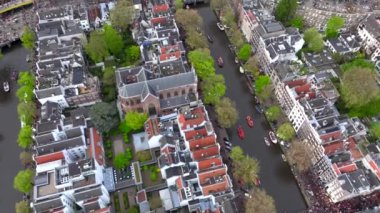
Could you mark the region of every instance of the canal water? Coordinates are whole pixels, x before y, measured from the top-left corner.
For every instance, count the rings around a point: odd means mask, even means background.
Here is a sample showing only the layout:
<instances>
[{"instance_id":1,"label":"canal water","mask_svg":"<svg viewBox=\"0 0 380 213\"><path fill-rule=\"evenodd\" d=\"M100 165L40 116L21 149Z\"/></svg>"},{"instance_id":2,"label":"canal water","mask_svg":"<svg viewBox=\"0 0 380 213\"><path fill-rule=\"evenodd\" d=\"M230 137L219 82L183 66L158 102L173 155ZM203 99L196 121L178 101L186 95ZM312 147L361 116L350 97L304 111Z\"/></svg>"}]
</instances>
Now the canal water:
<instances>
[{"instance_id":1,"label":"canal water","mask_svg":"<svg viewBox=\"0 0 380 213\"><path fill-rule=\"evenodd\" d=\"M10 72L14 70L19 71L28 70L28 65L26 61L27 50L23 48L20 44L16 44L9 48L2 48L3 57L0 61L0 138L0 212L15 212L15 203L22 199L22 194L13 188L13 179L16 175L18 171L23 169L19 159L19 154L22 150L17 146L17 136L20 128L20 124L17 113L17 105L18 101L15 95L17 83L10 81ZM6 80L10 82L10 92L5 93L3 89L3 81Z\"/></svg>"}]
</instances>

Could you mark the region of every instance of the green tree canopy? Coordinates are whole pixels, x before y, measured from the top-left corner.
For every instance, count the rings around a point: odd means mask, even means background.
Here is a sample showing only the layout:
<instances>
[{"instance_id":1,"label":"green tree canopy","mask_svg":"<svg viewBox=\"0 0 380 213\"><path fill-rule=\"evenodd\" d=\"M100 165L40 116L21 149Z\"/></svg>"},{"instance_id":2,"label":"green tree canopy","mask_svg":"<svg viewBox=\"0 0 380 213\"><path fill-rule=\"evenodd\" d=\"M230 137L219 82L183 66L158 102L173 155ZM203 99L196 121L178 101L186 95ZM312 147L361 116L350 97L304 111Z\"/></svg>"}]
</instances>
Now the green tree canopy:
<instances>
[{"instance_id":1,"label":"green tree canopy","mask_svg":"<svg viewBox=\"0 0 380 213\"><path fill-rule=\"evenodd\" d=\"M370 129L371 134L377 139L380 139L380 122L375 122L371 124Z\"/></svg>"},{"instance_id":2,"label":"green tree canopy","mask_svg":"<svg viewBox=\"0 0 380 213\"><path fill-rule=\"evenodd\" d=\"M32 73L31 73L27 71L23 71L19 73L18 84L21 86L27 86L33 88L35 87L35 78Z\"/></svg>"},{"instance_id":3,"label":"green tree canopy","mask_svg":"<svg viewBox=\"0 0 380 213\"><path fill-rule=\"evenodd\" d=\"M243 35L240 30L237 26L236 24L230 27L229 32L231 32L230 39L231 43L239 49L243 46L245 42L244 41Z\"/></svg>"},{"instance_id":4,"label":"green tree canopy","mask_svg":"<svg viewBox=\"0 0 380 213\"><path fill-rule=\"evenodd\" d=\"M127 213L139 213L139 211L137 207L138 206L134 206L132 207L127 209Z\"/></svg>"},{"instance_id":5,"label":"green tree canopy","mask_svg":"<svg viewBox=\"0 0 380 213\"><path fill-rule=\"evenodd\" d=\"M188 57L194 68L196 72L198 77L202 80L208 77L209 76L213 76L215 73L214 65L214 61L210 54L209 50L207 49L198 49L189 52Z\"/></svg>"},{"instance_id":6,"label":"green tree canopy","mask_svg":"<svg viewBox=\"0 0 380 213\"><path fill-rule=\"evenodd\" d=\"M177 11L177 12L182 9L183 9L184 3L183 5L183 0L175 0L175 7Z\"/></svg>"},{"instance_id":7,"label":"green tree canopy","mask_svg":"<svg viewBox=\"0 0 380 213\"><path fill-rule=\"evenodd\" d=\"M137 64L140 60L141 55L139 46L135 45L129 45L125 50L125 59L126 65L132 65Z\"/></svg>"},{"instance_id":8,"label":"green tree canopy","mask_svg":"<svg viewBox=\"0 0 380 213\"><path fill-rule=\"evenodd\" d=\"M129 25L132 23L134 12L132 1L126 0L119 0L118 2L117 0L117 5L111 10L110 11L110 18L112 25L112 26L121 31L124 32L128 29Z\"/></svg>"},{"instance_id":9,"label":"green tree canopy","mask_svg":"<svg viewBox=\"0 0 380 213\"><path fill-rule=\"evenodd\" d=\"M202 35L200 35L197 31L193 30L192 31L188 31L186 34L186 42L192 51L193 50L203 48L208 48L208 44L206 38Z\"/></svg>"},{"instance_id":10,"label":"green tree canopy","mask_svg":"<svg viewBox=\"0 0 380 213\"><path fill-rule=\"evenodd\" d=\"M257 160L248 156L244 154L243 150L240 147L236 146L232 148L230 156L232 160L233 166L233 171L235 178L244 182L245 183L251 184L255 182L258 177L258 175L260 168L259 164Z\"/></svg>"},{"instance_id":11,"label":"green tree canopy","mask_svg":"<svg viewBox=\"0 0 380 213\"><path fill-rule=\"evenodd\" d=\"M270 77L266 75L262 75L258 77L255 82L255 89L257 93L261 93L265 88L266 86L270 85Z\"/></svg>"},{"instance_id":12,"label":"green tree canopy","mask_svg":"<svg viewBox=\"0 0 380 213\"><path fill-rule=\"evenodd\" d=\"M18 173L14 179L14 188L19 191L25 193L29 193L31 190L33 186L34 174L32 170L28 169L20 171Z\"/></svg>"},{"instance_id":13,"label":"green tree canopy","mask_svg":"<svg viewBox=\"0 0 380 213\"><path fill-rule=\"evenodd\" d=\"M17 89L16 96L18 97L19 101L27 102L31 102L34 98L34 96L33 89L35 89L28 86L22 86Z\"/></svg>"},{"instance_id":14,"label":"green tree canopy","mask_svg":"<svg viewBox=\"0 0 380 213\"><path fill-rule=\"evenodd\" d=\"M96 31L93 31L90 33L90 37L89 41L85 47L85 51L94 62L100 62L110 55L109 51L107 50L109 49L105 40L103 32Z\"/></svg>"},{"instance_id":15,"label":"green tree canopy","mask_svg":"<svg viewBox=\"0 0 380 213\"><path fill-rule=\"evenodd\" d=\"M21 128L19 133L17 142L20 147L25 149L29 147L32 143L33 142L32 137L32 130L31 126L27 125L26 125Z\"/></svg>"},{"instance_id":16,"label":"green tree canopy","mask_svg":"<svg viewBox=\"0 0 380 213\"><path fill-rule=\"evenodd\" d=\"M33 122L37 112L37 110L35 102L19 102L19 103L17 106L17 111L20 119L23 123L27 125L31 125Z\"/></svg>"},{"instance_id":17,"label":"green tree canopy","mask_svg":"<svg viewBox=\"0 0 380 213\"><path fill-rule=\"evenodd\" d=\"M118 126L119 122L118 112L115 103L113 103L99 102L92 106L91 106L89 114L91 118L91 120L94 124L98 131L104 133L108 132L112 129Z\"/></svg>"},{"instance_id":18,"label":"green tree canopy","mask_svg":"<svg viewBox=\"0 0 380 213\"><path fill-rule=\"evenodd\" d=\"M344 72L348 71L354 68L366 68L371 70L375 70L375 65L369 61L362 58L357 58L352 61L345 63L339 67Z\"/></svg>"},{"instance_id":19,"label":"green tree canopy","mask_svg":"<svg viewBox=\"0 0 380 213\"><path fill-rule=\"evenodd\" d=\"M233 162L234 161L241 161L245 156L243 151L241 147L239 146L234 146L231 151L230 156Z\"/></svg>"},{"instance_id":20,"label":"green tree canopy","mask_svg":"<svg viewBox=\"0 0 380 213\"><path fill-rule=\"evenodd\" d=\"M115 69L111 67L106 67L104 71L102 79L102 83L108 86L114 86L115 82Z\"/></svg>"},{"instance_id":21,"label":"green tree canopy","mask_svg":"<svg viewBox=\"0 0 380 213\"><path fill-rule=\"evenodd\" d=\"M345 20L341 17L337 16L333 16L327 21L327 25L325 33L327 38L337 38L339 34L339 30L344 26L345 22Z\"/></svg>"},{"instance_id":22,"label":"green tree canopy","mask_svg":"<svg viewBox=\"0 0 380 213\"><path fill-rule=\"evenodd\" d=\"M216 75L206 77L201 83L201 87L203 92L203 97L205 104L210 104L214 105L218 103L219 102L221 97L224 96L224 95L226 91L226 87L225 83L224 76L219 74L214 74Z\"/></svg>"},{"instance_id":23,"label":"green tree canopy","mask_svg":"<svg viewBox=\"0 0 380 213\"><path fill-rule=\"evenodd\" d=\"M318 31L316 28L310 28L306 30L304 34L304 39L307 46L307 50L313 52L317 52L315 53L321 52L324 48L324 42L322 36Z\"/></svg>"},{"instance_id":24,"label":"green tree canopy","mask_svg":"<svg viewBox=\"0 0 380 213\"><path fill-rule=\"evenodd\" d=\"M15 204L15 209L16 213L30 213L30 209L29 202L25 200L21 201L20 201Z\"/></svg>"},{"instance_id":25,"label":"green tree canopy","mask_svg":"<svg viewBox=\"0 0 380 213\"><path fill-rule=\"evenodd\" d=\"M216 105L215 109L217 116L218 122L222 128L229 128L235 125L238 119L238 111L234 102L228 98L227 97L223 97Z\"/></svg>"},{"instance_id":26,"label":"green tree canopy","mask_svg":"<svg viewBox=\"0 0 380 213\"><path fill-rule=\"evenodd\" d=\"M20 39L22 42L23 47L24 47L29 50L33 50L35 46L36 38L35 32L29 27L27 26L25 26L23 30L23 32L20 38Z\"/></svg>"},{"instance_id":27,"label":"green tree canopy","mask_svg":"<svg viewBox=\"0 0 380 213\"><path fill-rule=\"evenodd\" d=\"M24 166L29 164L33 162L32 154L30 152L24 151L20 153L19 157L21 162Z\"/></svg>"},{"instance_id":28,"label":"green tree canopy","mask_svg":"<svg viewBox=\"0 0 380 213\"><path fill-rule=\"evenodd\" d=\"M266 112L265 113L268 120L271 121L276 121L279 117L281 114L281 108L279 106L275 105L274 105L270 107L266 110Z\"/></svg>"},{"instance_id":29,"label":"green tree canopy","mask_svg":"<svg viewBox=\"0 0 380 213\"><path fill-rule=\"evenodd\" d=\"M347 107L359 106L363 106L374 100L378 97L379 93L379 89L375 79L375 73L371 70L367 68L361 68L355 67L344 73L341 83L341 91L342 97Z\"/></svg>"},{"instance_id":30,"label":"green tree canopy","mask_svg":"<svg viewBox=\"0 0 380 213\"><path fill-rule=\"evenodd\" d=\"M258 77L259 75L259 64L258 59L256 55L252 56L251 56L245 64L244 67L244 69L250 72L251 72L254 77Z\"/></svg>"},{"instance_id":31,"label":"green tree canopy","mask_svg":"<svg viewBox=\"0 0 380 213\"><path fill-rule=\"evenodd\" d=\"M250 195L248 199L246 199L245 204L245 212L248 213L254 213L252 212L259 213L275 213L276 211L275 203L273 198L269 195L264 190L256 188L249 193Z\"/></svg>"},{"instance_id":32,"label":"green tree canopy","mask_svg":"<svg viewBox=\"0 0 380 213\"><path fill-rule=\"evenodd\" d=\"M235 20L236 18L233 10L231 6L227 5L225 5L222 9L221 15L222 14L223 16L221 18L223 24L228 26L229 27L236 26L236 22Z\"/></svg>"},{"instance_id":33,"label":"green tree canopy","mask_svg":"<svg viewBox=\"0 0 380 213\"><path fill-rule=\"evenodd\" d=\"M118 57L122 53L124 46L124 44L122 36L110 25L106 25L103 27L104 31L104 37L106 45L108 48L109 52L113 55Z\"/></svg>"},{"instance_id":34,"label":"green tree canopy","mask_svg":"<svg viewBox=\"0 0 380 213\"><path fill-rule=\"evenodd\" d=\"M291 123L290 122L286 122L279 127L277 131L277 136L281 139L287 141L291 140L295 135L295 131Z\"/></svg>"},{"instance_id":35,"label":"green tree canopy","mask_svg":"<svg viewBox=\"0 0 380 213\"><path fill-rule=\"evenodd\" d=\"M124 121L123 121L129 129L134 130L132 131L140 130L144 127L144 123L147 121L148 117L149 116L145 113L140 113L135 111L131 111L126 113Z\"/></svg>"},{"instance_id":36,"label":"green tree canopy","mask_svg":"<svg viewBox=\"0 0 380 213\"><path fill-rule=\"evenodd\" d=\"M125 153L120 153L116 155L113 161L113 164L116 169L121 169L127 167L129 164L130 166L130 160L128 158Z\"/></svg>"},{"instance_id":37,"label":"green tree canopy","mask_svg":"<svg viewBox=\"0 0 380 213\"><path fill-rule=\"evenodd\" d=\"M213 10L220 9L224 8L228 3L226 0L211 0L210 5Z\"/></svg>"},{"instance_id":38,"label":"green tree canopy","mask_svg":"<svg viewBox=\"0 0 380 213\"><path fill-rule=\"evenodd\" d=\"M311 158L308 154L312 151L309 146L309 145L306 144L309 142L302 142L298 140L296 140L292 142L292 143L288 153L289 153L288 157L291 164L296 165L296 168L300 171L304 172L310 169L311 165L312 165Z\"/></svg>"},{"instance_id":39,"label":"green tree canopy","mask_svg":"<svg viewBox=\"0 0 380 213\"><path fill-rule=\"evenodd\" d=\"M201 28L203 23L203 20L196 10L190 9L186 9L188 10L180 10L176 11L175 15L175 19L178 24L188 33L191 31L196 31L197 28ZM187 36L188 39L191 36ZM198 37L200 37L199 34Z\"/></svg>"},{"instance_id":40,"label":"green tree canopy","mask_svg":"<svg viewBox=\"0 0 380 213\"><path fill-rule=\"evenodd\" d=\"M290 25L293 27L297 28L301 31L303 30L304 26L304 20L302 16L298 16L294 17L291 21L290 19Z\"/></svg>"},{"instance_id":41,"label":"green tree canopy","mask_svg":"<svg viewBox=\"0 0 380 213\"><path fill-rule=\"evenodd\" d=\"M247 44L245 44L239 49L238 56L239 60L240 60L244 63L246 63L250 57L251 56L252 48L251 50L251 45L246 43Z\"/></svg>"},{"instance_id":42,"label":"green tree canopy","mask_svg":"<svg viewBox=\"0 0 380 213\"><path fill-rule=\"evenodd\" d=\"M298 6L297 4L297 0L280 0L275 9L275 14L276 20L280 21L286 24L287 23L294 17Z\"/></svg>"}]
</instances>

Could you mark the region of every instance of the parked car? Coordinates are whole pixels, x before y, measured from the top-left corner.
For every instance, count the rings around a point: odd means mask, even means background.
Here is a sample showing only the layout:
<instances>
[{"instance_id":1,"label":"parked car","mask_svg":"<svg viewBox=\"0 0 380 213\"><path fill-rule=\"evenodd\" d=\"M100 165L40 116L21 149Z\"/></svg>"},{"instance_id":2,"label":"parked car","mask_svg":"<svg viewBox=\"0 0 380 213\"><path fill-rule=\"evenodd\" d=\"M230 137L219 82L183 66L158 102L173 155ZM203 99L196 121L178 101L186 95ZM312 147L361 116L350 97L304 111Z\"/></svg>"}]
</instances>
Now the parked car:
<instances>
[{"instance_id":1,"label":"parked car","mask_svg":"<svg viewBox=\"0 0 380 213\"><path fill-rule=\"evenodd\" d=\"M257 104L255 107L255 110L256 108L257 112L262 113L264 112L263 107L262 109L261 105Z\"/></svg>"},{"instance_id":2,"label":"parked car","mask_svg":"<svg viewBox=\"0 0 380 213\"><path fill-rule=\"evenodd\" d=\"M232 151L232 147L230 146L225 146L225 149L228 151Z\"/></svg>"},{"instance_id":3,"label":"parked car","mask_svg":"<svg viewBox=\"0 0 380 213\"><path fill-rule=\"evenodd\" d=\"M218 28L222 31L226 30L225 29L225 28L222 23L218 22L217 25Z\"/></svg>"},{"instance_id":4,"label":"parked car","mask_svg":"<svg viewBox=\"0 0 380 213\"><path fill-rule=\"evenodd\" d=\"M232 147L232 143L228 141L224 141L225 145L228 146Z\"/></svg>"},{"instance_id":5,"label":"parked car","mask_svg":"<svg viewBox=\"0 0 380 213\"><path fill-rule=\"evenodd\" d=\"M211 35L207 35L207 38L210 43L213 43L213 39Z\"/></svg>"}]
</instances>

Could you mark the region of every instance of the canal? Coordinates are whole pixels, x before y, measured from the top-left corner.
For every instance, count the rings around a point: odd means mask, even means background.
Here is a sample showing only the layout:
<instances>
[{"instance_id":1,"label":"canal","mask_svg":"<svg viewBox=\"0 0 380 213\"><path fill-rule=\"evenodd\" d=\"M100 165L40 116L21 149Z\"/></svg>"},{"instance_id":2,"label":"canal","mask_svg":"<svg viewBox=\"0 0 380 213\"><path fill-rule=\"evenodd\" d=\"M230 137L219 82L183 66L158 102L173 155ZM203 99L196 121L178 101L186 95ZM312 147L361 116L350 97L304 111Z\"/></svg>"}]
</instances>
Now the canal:
<instances>
[{"instance_id":1,"label":"canal","mask_svg":"<svg viewBox=\"0 0 380 213\"><path fill-rule=\"evenodd\" d=\"M243 126L246 134L244 140L241 140L237 137L236 128L230 129L230 137L233 143L241 147L249 155L258 159L261 167L260 174L262 186L274 199L276 204L277 212L300 212L306 209L306 204L302 195L287 163L284 162L281 157L281 149L277 146L266 147L263 137L267 135L269 128L263 115L254 110L254 100L250 93L244 76L238 72L239 67L235 64L233 56L228 47L229 42L225 33L219 30L216 25L217 19L215 15L208 6L204 6L197 9L203 20L203 29L206 35L211 35L214 39L213 43L209 43L211 54L215 60L219 57L222 57L224 61L224 67L220 68L216 66L217 73L224 75L227 88L226 95L235 102L239 113L239 119L236 127L240 124ZM254 117L255 124L252 129L248 128L245 118L248 114Z\"/></svg>"},{"instance_id":2,"label":"canal","mask_svg":"<svg viewBox=\"0 0 380 213\"><path fill-rule=\"evenodd\" d=\"M26 49L23 48L18 44L10 48L3 48L3 57L0 61L0 119L0 173L1 171L0 180L0 212L15 212L15 203L22 199L22 194L13 188L13 179L22 168L19 158L19 154L22 150L17 146L17 136L20 128L20 124L17 113L17 105L18 101L15 95L17 86L16 82L10 82L10 88L11 90L8 94L3 91L3 80L9 80L9 72L6 70L15 70L19 71L28 69L28 65L25 60L27 53Z\"/></svg>"}]
</instances>

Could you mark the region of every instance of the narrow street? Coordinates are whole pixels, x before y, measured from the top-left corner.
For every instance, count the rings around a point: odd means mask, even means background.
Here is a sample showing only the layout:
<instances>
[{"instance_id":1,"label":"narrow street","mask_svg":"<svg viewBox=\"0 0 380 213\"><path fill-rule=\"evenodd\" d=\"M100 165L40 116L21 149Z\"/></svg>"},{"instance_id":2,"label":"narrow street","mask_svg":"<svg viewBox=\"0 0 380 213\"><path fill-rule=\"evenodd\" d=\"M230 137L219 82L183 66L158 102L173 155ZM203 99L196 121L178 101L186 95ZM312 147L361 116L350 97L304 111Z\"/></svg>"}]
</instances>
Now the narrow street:
<instances>
[{"instance_id":1,"label":"narrow street","mask_svg":"<svg viewBox=\"0 0 380 213\"><path fill-rule=\"evenodd\" d=\"M291 172L290 168L287 163L283 162L281 155L281 151L277 144L267 147L263 138L267 135L269 127L263 115L259 114L254 107L254 101L252 96L249 91L245 77L239 71L239 67L235 64L233 55L230 51L228 47L229 42L225 33L220 31L216 26L217 20L215 15L211 9L206 5L197 9L203 20L205 34L211 35L214 39L214 43L209 43L211 54L215 58L215 62L218 57L222 57L224 61L224 67L220 68L215 65L218 74L223 74L225 78L227 89L226 96L233 100L236 104L239 114L239 121L235 128L228 130L232 143L241 147L247 154L258 159L261 167L260 176L262 187L274 198L278 212L289 212L287 213L301 212L307 208L303 197ZM237 135L236 128L240 123L245 131L245 140L240 140ZM254 122L254 126L251 130L244 119L248 115L253 116Z\"/></svg>"},{"instance_id":2,"label":"narrow street","mask_svg":"<svg viewBox=\"0 0 380 213\"><path fill-rule=\"evenodd\" d=\"M3 173L0 176L0 212L14 212L15 203L22 200L22 194L13 188L13 179L16 175L18 171L22 169L22 168L19 158L19 154L22 150L17 146L17 138L20 127L20 124L17 113L17 108L18 100L15 94L17 84L14 82L10 82L10 93L4 93L2 86L3 85L2 80L9 77L5 73L1 73L5 67L9 67L10 69L14 69L18 71L27 70L28 66L25 60L27 53L26 49L22 48L20 44L9 49L4 48L3 53L4 56L0 63L1 86L0 91L0 171Z\"/></svg>"}]
</instances>

